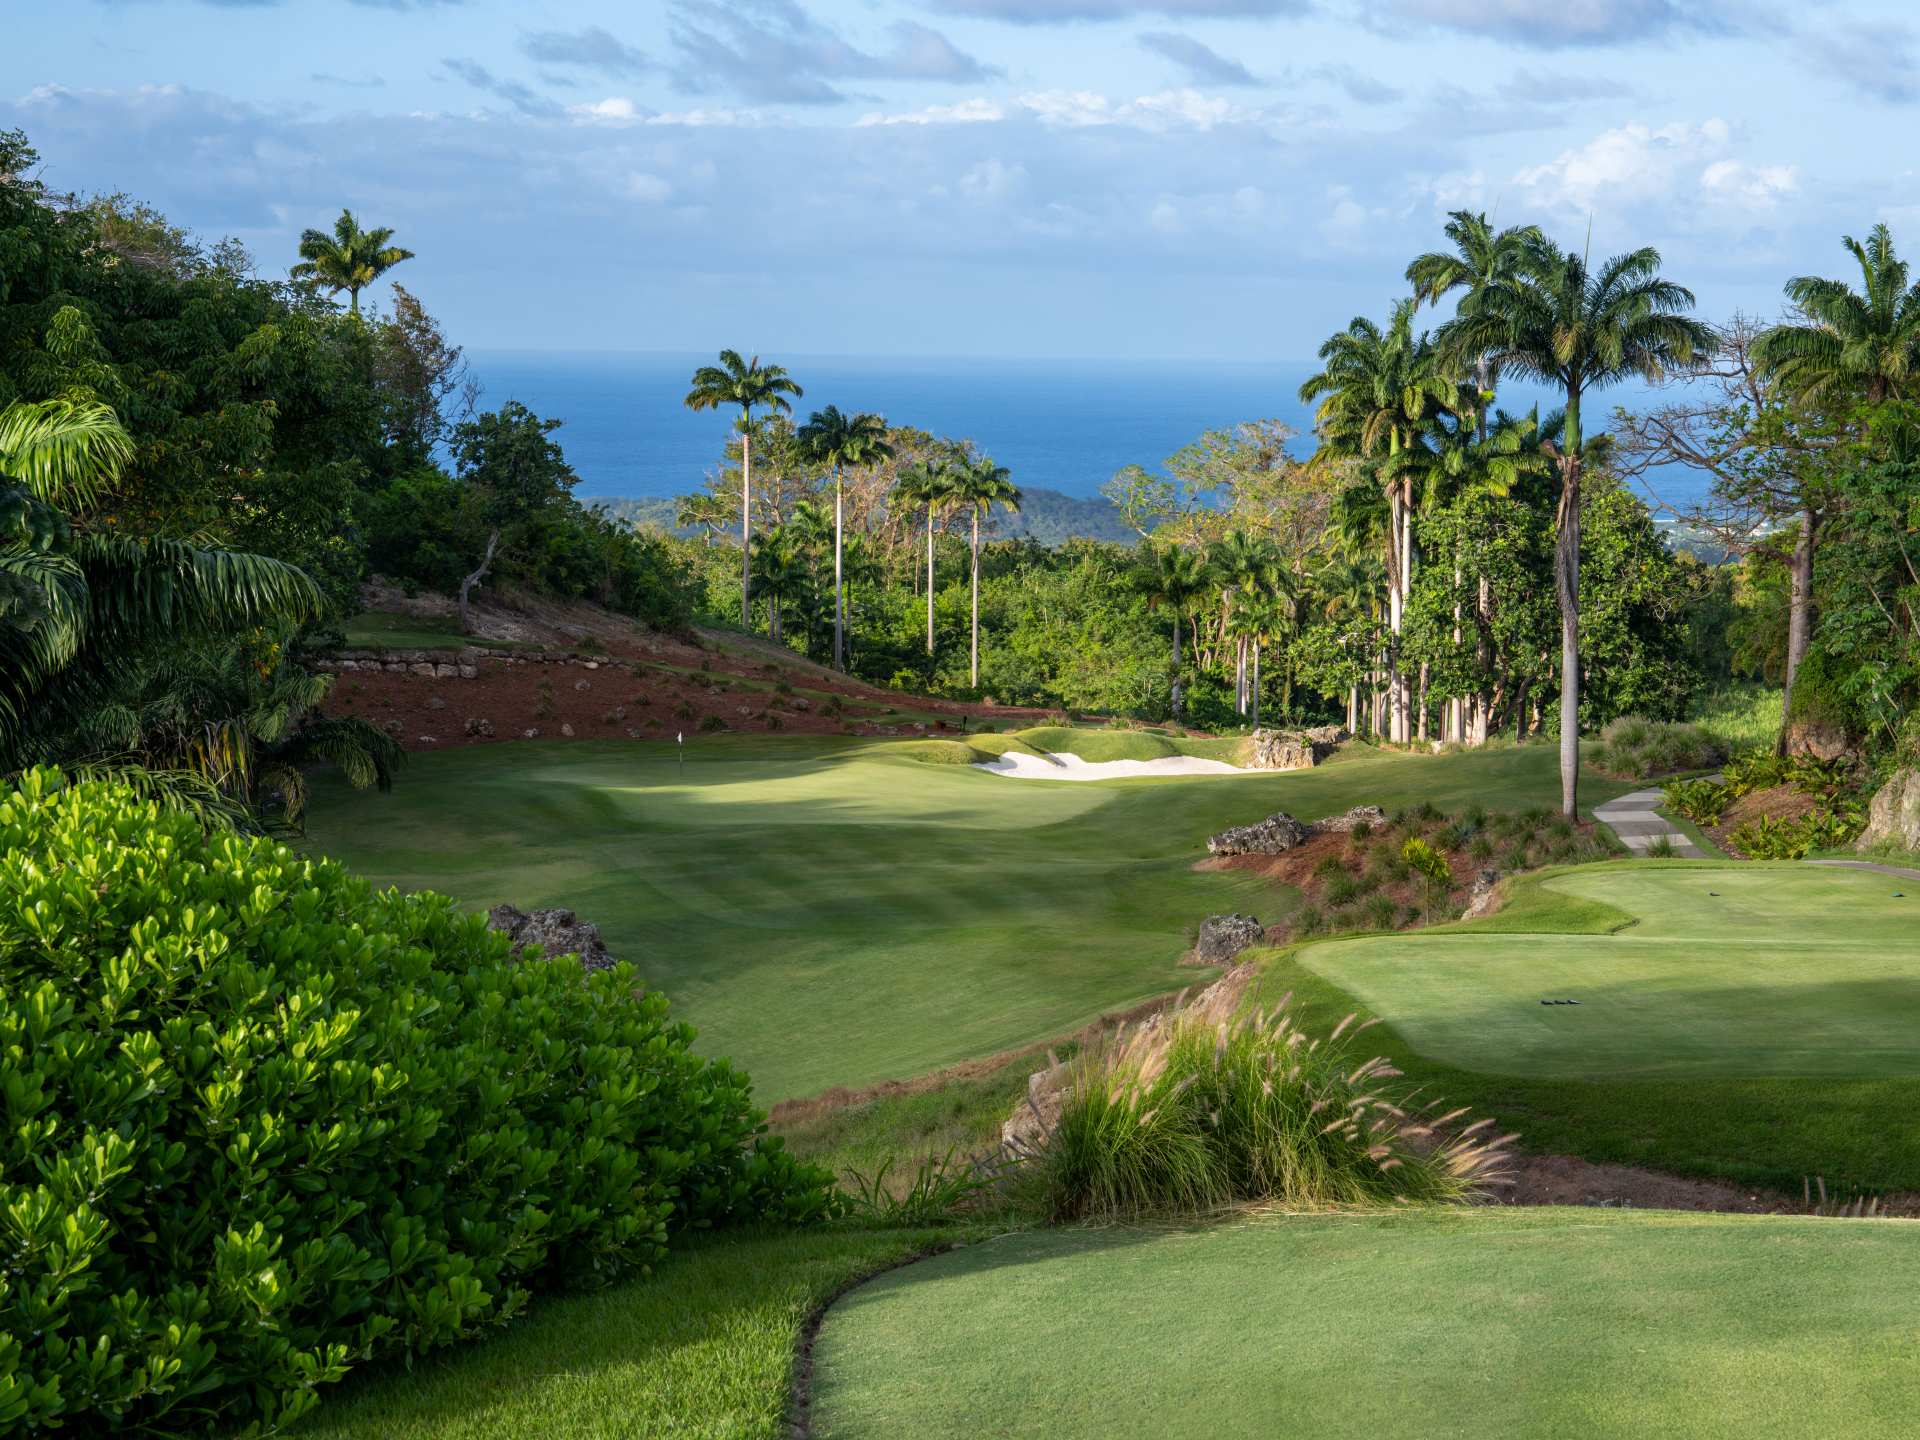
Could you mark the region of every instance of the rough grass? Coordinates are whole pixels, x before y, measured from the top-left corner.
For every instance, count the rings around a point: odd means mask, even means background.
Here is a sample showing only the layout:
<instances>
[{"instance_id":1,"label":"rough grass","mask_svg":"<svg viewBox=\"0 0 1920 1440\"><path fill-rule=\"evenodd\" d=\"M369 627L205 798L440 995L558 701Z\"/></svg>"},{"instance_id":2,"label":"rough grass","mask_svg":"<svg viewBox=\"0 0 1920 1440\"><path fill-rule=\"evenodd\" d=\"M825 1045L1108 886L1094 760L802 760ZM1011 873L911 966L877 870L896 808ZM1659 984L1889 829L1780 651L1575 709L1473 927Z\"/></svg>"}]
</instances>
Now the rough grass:
<instances>
[{"instance_id":1,"label":"rough grass","mask_svg":"<svg viewBox=\"0 0 1920 1440\"><path fill-rule=\"evenodd\" d=\"M473 642L461 632L458 620L452 617L426 617L395 612L368 611L354 617L345 624L344 633L350 646L373 648L406 649L458 649Z\"/></svg>"},{"instance_id":2,"label":"rough grass","mask_svg":"<svg viewBox=\"0 0 1920 1440\"><path fill-rule=\"evenodd\" d=\"M814 1435L820 1440L1145 1437L1300 1436L1323 1440L1423 1440L1435 1436L1739 1439L1761 1435L1904 1436L1920 1403L1920 1366L1911 1354L1912 1308L1920 1261L1903 1223L1604 1211L1435 1209L1380 1215L1293 1216L1197 1230L1067 1230L1008 1235L890 1273L854 1291L830 1310L816 1349Z\"/></svg>"},{"instance_id":3,"label":"rough grass","mask_svg":"<svg viewBox=\"0 0 1920 1440\"><path fill-rule=\"evenodd\" d=\"M1748 683L1734 685L1702 697L1695 704L1691 722L1713 736L1729 755L1758 748L1771 749L1780 730L1783 692L1776 687Z\"/></svg>"},{"instance_id":4,"label":"rough grass","mask_svg":"<svg viewBox=\"0 0 1920 1440\"><path fill-rule=\"evenodd\" d=\"M1518 807L1548 804L1557 792L1554 753L1542 746L1445 757L1369 753L1289 774L1056 785L1021 784L952 764L917 764L891 742L739 735L689 738L684 772L665 742L520 743L418 755L390 796L320 782L309 815L309 843L384 883L441 889L471 904L566 905L600 926L613 953L630 960L701 1032L697 1048L744 1064L763 1103L916 1074L1069 1034L1101 1014L1184 988L1194 975L1175 966L1198 922L1212 912L1250 908L1269 924L1286 918L1295 894L1254 875L1192 871L1208 833L1282 809L1310 819L1357 804ZM1590 801L1620 788L1594 785Z\"/></svg>"},{"instance_id":5,"label":"rough grass","mask_svg":"<svg viewBox=\"0 0 1920 1440\"><path fill-rule=\"evenodd\" d=\"M1607 724L1591 751L1591 763L1604 773L1622 778L1641 780L1711 767L1725 759L1728 751L1710 732L1700 726L1652 721L1628 715Z\"/></svg>"},{"instance_id":6,"label":"rough grass","mask_svg":"<svg viewBox=\"0 0 1920 1440\"><path fill-rule=\"evenodd\" d=\"M304 1440L495 1440L506 1436L582 1440L621 1436L709 1440L786 1440L789 1388L800 1329L813 1309L851 1281L972 1233L958 1226L939 1229L829 1230L692 1237L647 1277L601 1292L545 1302L485 1346L428 1358L412 1367L357 1372L342 1386L328 1390L313 1417L290 1432Z\"/></svg>"}]
</instances>

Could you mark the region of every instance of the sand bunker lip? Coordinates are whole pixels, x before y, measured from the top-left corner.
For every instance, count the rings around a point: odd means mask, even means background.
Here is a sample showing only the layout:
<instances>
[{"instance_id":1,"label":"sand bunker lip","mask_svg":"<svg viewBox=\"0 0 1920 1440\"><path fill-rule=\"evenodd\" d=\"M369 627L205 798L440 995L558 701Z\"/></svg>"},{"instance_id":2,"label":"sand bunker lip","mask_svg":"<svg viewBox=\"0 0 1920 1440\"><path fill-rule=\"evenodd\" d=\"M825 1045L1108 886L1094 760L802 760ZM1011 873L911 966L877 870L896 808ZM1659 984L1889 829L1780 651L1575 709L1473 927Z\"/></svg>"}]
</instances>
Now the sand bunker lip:
<instances>
[{"instance_id":1,"label":"sand bunker lip","mask_svg":"<svg viewBox=\"0 0 1920 1440\"><path fill-rule=\"evenodd\" d=\"M1011 751L992 762L976 764L974 768L1022 779L1085 781L1148 776L1178 776L1252 773L1222 761L1190 756L1171 756L1145 760L1127 760L1088 762L1069 752L1050 752L1045 756Z\"/></svg>"}]
</instances>

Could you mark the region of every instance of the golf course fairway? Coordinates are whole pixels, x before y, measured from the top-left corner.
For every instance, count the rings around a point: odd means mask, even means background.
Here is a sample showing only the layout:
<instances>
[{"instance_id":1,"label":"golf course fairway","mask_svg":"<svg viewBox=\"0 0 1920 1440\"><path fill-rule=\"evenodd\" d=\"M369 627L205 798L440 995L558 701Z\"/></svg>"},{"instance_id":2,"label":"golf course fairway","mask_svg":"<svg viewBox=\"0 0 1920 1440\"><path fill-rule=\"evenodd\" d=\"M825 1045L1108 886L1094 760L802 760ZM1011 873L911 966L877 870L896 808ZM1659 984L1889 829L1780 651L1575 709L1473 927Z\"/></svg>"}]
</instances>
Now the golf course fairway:
<instances>
[{"instance_id":1,"label":"golf course fairway","mask_svg":"<svg viewBox=\"0 0 1920 1440\"><path fill-rule=\"evenodd\" d=\"M1550 804L1558 793L1555 754L1543 745L1438 757L1354 749L1311 771L1053 785L913 760L899 743L808 737L706 736L688 740L684 762L670 742L518 742L414 756L391 795L354 792L336 780L315 785L307 843L383 884L440 890L470 905L566 906L600 927L608 944L697 1027L702 1053L733 1058L749 1071L761 1103L904 1076L1054 1038L1114 1009L1180 988L1210 973L1175 966L1205 915L1238 908L1277 922L1295 902L1291 891L1237 872L1193 872L1208 833L1283 809L1308 819L1361 803L1514 809ZM1591 801L1620 791L1596 783Z\"/></svg>"},{"instance_id":2,"label":"golf course fairway","mask_svg":"<svg viewBox=\"0 0 1920 1440\"><path fill-rule=\"evenodd\" d=\"M812 1433L818 1440L918 1440L1273 1437L1278 1440L1417 1440L1436 1435L1744 1440L1761 1435L1906 1436L1920 1407L1920 1256L1906 1223L1593 1210L1482 1209L1276 1217L1185 1230L1051 1230L1005 1235L887 1273L844 1296L829 1310L814 1350Z\"/></svg>"},{"instance_id":3,"label":"golf course fairway","mask_svg":"<svg viewBox=\"0 0 1920 1440\"><path fill-rule=\"evenodd\" d=\"M1301 950L1298 961L1383 1017L1418 1054L1462 1069L1546 1078L1595 1079L1799 1076L1920 1076L1920 900L1897 896L1902 882L1873 872L1794 866L1693 864L1648 868L1611 866L1559 875L1542 882L1550 895L1616 909L1623 924L1611 933L1410 933L1331 942Z\"/></svg>"}]
</instances>

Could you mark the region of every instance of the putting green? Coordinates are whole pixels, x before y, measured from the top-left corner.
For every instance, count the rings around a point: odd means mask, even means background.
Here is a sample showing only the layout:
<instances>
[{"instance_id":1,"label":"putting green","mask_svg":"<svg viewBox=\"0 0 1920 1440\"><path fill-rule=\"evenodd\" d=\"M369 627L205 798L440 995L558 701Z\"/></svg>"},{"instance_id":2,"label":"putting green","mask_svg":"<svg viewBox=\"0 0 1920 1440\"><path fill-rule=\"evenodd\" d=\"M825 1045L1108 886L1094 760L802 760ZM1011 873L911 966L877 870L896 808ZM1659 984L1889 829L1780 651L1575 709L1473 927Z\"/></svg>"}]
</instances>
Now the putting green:
<instances>
[{"instance_id":1,"label":"putting green","mask_svg":"<svg viewBox=\"0 0 1920 1440\"><path fill-rule=\"evenodd\" d=\"M1207 913L1242 908L1274 922L1292 905L1291 894L1237 872L1194 873L1207 833L1284 808L1307 819L1358 803L1523 806L1549 803L1557 791L1554 753L1545 745L1441 758L1361 752L1303 773L1042 785L906 758L900 745L809 737L690 737L683 769L670 744L603 742L502 744L416 756L390 796L353 792L336 781L317 785L309 817L310 844L385 884L441 890L471 904L566 905L600 926L614 954L630 959L700 1031L699 1048L745 1065L763 1102L910 1075L1058 1036L1101 1014L1204 978L1174 963Z\"/></svg>"},{"instance_id":2,"label":"putting green","mask_svg":"<svg viewBox=\"0 0 1920 1440\"><path fill-rule=\"evenodd\" d=\"M1610 934L1432 933L1331 942L1300 951L1298 961L1381 1015L1417 1053L1462 1069L1558 1079L1920 1075L1920 898L1893 898L1902 885L1879 874L1807 867L1717 867L1705 864L1576 872L1546 881L1543 888L1566 900L1616 908L1623 927ZM1576 999L1579 1005L1541 1005L1541 999Z\"/></svg>"},{"instance_id":3,"label":"putting green","mask_svg":"<svg viewBox=\"0 0 1920 1440\"><path fill-rule=\"evenodd\" d=\"M815 1347L813 1434L823 1440L1133 1437L1178 1440L1244 1436L1371 1440L1429 1436L1606 1437L1896 1436L1909 1434L1920 1402L1920 1338L1912 1298L1920 1279L1920 1252L1906 1223L1577 1210L1460 1210L1282 1218L1190 1231L1047 1231L1006 1236L886 1274L834 1304Z\"/></svg>"}]
</instances>

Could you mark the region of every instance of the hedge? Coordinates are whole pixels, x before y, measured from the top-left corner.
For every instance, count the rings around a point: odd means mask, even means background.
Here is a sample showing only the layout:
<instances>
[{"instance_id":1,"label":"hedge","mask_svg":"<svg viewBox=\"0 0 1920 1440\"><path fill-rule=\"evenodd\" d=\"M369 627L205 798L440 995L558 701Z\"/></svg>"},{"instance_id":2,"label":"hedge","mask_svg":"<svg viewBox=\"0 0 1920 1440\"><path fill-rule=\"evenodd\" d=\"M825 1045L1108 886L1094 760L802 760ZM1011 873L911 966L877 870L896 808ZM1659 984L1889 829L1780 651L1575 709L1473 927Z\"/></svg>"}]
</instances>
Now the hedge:
<instances>
[{"instance_id":1,"label":"hedge","mask_svg":"<svg viewBox=\"0 0 1920 1440\"><path fill-rule=\"evenodd\" d=\"M214 833L117 785L32 771L0 798L0 1431L184 1433L285 1425L351 1366L382 1355L415 1355L509 1321L539 1291L646 1272L680 1230L744 1221L811 1222L835 1207L829 1175L794 1161L765 1130L743 1073L691 1053L692 1034L626 965L587 976L574 956L512 961L505 939L440 895L378 892L340 867L264 840Z\"/></svg>"}]
</instances>

